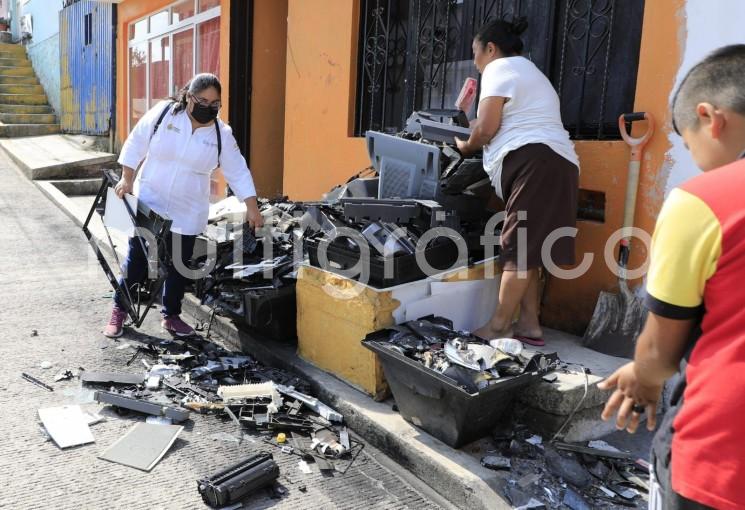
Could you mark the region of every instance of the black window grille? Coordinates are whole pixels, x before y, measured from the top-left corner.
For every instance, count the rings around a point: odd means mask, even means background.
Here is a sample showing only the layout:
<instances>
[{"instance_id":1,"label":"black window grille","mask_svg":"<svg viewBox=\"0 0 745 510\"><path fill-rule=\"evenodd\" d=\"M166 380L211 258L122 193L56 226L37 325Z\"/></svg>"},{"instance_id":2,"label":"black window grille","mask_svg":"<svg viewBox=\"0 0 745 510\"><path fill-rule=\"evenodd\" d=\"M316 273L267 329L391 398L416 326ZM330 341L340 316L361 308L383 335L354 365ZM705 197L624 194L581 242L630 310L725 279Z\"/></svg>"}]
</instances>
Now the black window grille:
<instances>
[{"instance_id":1,"label":"black window grille","mask_svg":"<svg viewBox=\"0 0 745 510\"><path fill-rule=\"evenodd\" d=\"M473 36L484 22L493 18L528 17L529 27L523 37L526 57L533 61L553 83L561 100L563 121L573 139L620 139L617 123L618 116L633 109L640 49L644 0L362 0L361 10L356 125L355 134L361 136L366 130L399 131L412 111L428 108L452 108L466 76L478 76L472 61L471 43Z\"/></svg>"}]
</instances>

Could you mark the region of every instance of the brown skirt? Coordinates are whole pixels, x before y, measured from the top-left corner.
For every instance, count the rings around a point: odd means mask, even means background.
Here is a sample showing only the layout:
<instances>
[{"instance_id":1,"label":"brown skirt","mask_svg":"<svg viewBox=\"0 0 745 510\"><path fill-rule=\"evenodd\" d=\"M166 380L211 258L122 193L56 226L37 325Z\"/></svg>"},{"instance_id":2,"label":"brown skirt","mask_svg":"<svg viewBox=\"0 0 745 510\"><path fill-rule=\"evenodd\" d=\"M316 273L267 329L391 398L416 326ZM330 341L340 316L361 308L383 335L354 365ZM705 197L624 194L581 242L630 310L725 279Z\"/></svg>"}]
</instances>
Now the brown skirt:
<instances>
[{"instance_id":1,"label":"brown skirt","mask_svg":"<svg viewBox=\"0 0 745 510\"><path fill-rule=\"evenodd\" d=\"M501 257L506 271L534 269L544 265L541 252L545 239L555 230L564 227L575 227L577 214L579 171L577 167L544 144L528 144L508 154L504 160L501 181L506 207L506 216L501 236ZM575 265L575 237L564 236L556 240L550 252L553 263L559 266ZM519 247L519 237L524 237L524 247ZM525 235L519 234L523 228Z\"/></svg>"}]
</instances>

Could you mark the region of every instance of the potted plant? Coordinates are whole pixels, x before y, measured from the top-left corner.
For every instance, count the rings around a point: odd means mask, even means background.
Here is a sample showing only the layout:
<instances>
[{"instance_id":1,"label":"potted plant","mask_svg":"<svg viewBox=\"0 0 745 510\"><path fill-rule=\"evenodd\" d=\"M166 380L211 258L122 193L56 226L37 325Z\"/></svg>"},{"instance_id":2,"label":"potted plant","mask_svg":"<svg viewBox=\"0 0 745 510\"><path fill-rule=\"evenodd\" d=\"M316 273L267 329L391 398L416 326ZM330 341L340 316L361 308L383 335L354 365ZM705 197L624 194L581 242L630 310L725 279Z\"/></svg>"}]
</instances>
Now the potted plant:
<instances>
[{"instance_id":1,"label":"potted plant","mask_svg":"<svg viewBox=\"0 0 745 510\"><path fill-rule=\"evenodd\" d=\"M7 31L9 26L9 21L7 18L1 17L0 18L0 31Z\"/></svg>"}]
</instances>

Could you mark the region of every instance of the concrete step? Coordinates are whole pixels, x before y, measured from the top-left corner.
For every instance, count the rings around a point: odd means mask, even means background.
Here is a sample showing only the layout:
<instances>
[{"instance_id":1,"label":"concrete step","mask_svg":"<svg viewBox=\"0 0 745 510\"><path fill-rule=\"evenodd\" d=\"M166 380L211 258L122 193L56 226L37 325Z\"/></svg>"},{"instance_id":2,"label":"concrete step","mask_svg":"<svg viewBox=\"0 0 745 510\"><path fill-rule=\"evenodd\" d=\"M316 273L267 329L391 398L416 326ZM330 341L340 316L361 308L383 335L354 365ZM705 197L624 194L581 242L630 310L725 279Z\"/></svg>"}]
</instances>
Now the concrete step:
<instances>
[{"instance_id":1,"label":"concrete step","mask_svg":"<svg viewBox=\"0 0 745 510\"><path fill-rule=\"evenodd\" d=\"M56 116L50 113L30 114L22 114L0 113L0 121L4 124L56 124Z\"/></svg>"},{"instance_id":2,"label":"concrete step","mask_svg":"<svg viewBox=\"0 0 745 510\"><path fill-rule=\"evenodd\" d=\"M9 67L32 67L32 62L25 57L11 58L7 58L0 55L0 66Z\"/></svg>"},{"instance_id":3,"label":"concrete step","mask_svg":"<svg viewBox=\"0 0 745 510\"><path fill-rule=\"evenodd\" d=\"M28 58L27 54L22 54L14 52L11 52L0 50L0 58L3 59L19 59Z\"/></svg>"},{"instance_id":4,"label":"concrete step","mask_svg":"<svg viewBox=\"0 0 745 510\"><path fill-rule=\"evenodd\" d=\"M117 156L114 154L92 150L89 146L85 146L75 137L57 134L55 135L0 139L0 146L28 177L33 180L44 179L81 179L101 176L102 168L115 168Z\"/></svg>"},{"instance_id":5,"label":"concrete step","mask_svg":"<svg viewBox=\"0 0 745 510\"><path fill-rule=\"evenodd\" d=\"M0 104L25 105L47 105L48 103L46 95L42 94L8 94L0 93Z\"/></svg>"},{"instance_id":6,"label":"concrete step","mask_svg":"<svg viewBox=\"0 0 745 510\"><path fill-rule=\"evenodd\" d=\"M0 66L0 75L7 76L36 76L32 67L18 67Z\"/></svg>"},{"instance_id":7,"label":"concrete step","mask_svg":"<svg viewBox=\"0 0 745 510\"><path fill-rule=\"evenodd\" d=\"M38 94L42 95L46 93L41 85L33 84L0 84L0 94Z\"/></svg>"},{"instance_id":8,"label":"concrete step","mask_svg":"<svg viewBox=\"0 0 745 510\"><path fill-rule=\"evenodd\" d=\"M60 124L5 124L0 126L0 137L14 138L53 135L60 132Z\"/></svg>"},{"instance_id":9,"label":"concrete step","mask_svg":"<svg viewBox=\"0 0 745 510\"><path fill-rule=\"evenodd\" d=\"M102 180L99 176L98 178L74 179L53 180L43 181L53 185L62 192L65 196L85 196L96 195L101 187Z\"/></svg>"},{"instance_id":10,"label":"concrete step","mask_svg":"<svg viewBox=\"0 0 745 510\"><path fill-rule=\"evenodd\" d=\"M0 84L9 85L36 85L40 84L39 80L35 75L27 76L5 75L0 75Z\"/></svg>"},{"instance_id":11,"label":"concrete step","mask_svg":"<svg viewBox=\"0 0 745 510\"><path fill-rule=\"evenodd\" d=\"M54 110L48 105L22 105L4 104L0 104L0 114L54 114Z\"/></svg>"},{"instance_id":12,"label":"concrete step","mask_svg":"<svg viewBox=\"0 0 745 510\"><path fill-rule=\"evenodd\" d=\"M16 44L10 44L0 43L0 53L9 53L15 55L26 55L26 50L25 46Z\"/></svg>"}]
</instances>

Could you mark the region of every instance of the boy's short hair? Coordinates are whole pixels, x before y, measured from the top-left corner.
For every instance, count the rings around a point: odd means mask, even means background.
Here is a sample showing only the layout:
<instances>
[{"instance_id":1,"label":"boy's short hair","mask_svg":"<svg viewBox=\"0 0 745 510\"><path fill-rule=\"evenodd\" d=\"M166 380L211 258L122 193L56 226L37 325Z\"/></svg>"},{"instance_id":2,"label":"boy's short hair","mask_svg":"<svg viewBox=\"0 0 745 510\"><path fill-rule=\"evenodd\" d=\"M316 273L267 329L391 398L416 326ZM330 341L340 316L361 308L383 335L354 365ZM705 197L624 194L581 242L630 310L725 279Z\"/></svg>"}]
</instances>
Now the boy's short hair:
<instances>
[{"instance_id":1,"label":"boy's short hair","mask_svg":"<svg viewBox=\"0 0 745 510\"><path fill-rule=\"evenodd\" d=\"M713 52L690 70L683 80L674 97L672 105L673 119L673 127L678 134L687 129L696 129L698 125L698 118L696 112L696 106L701 103L708 102L717 107L730 109L745 116L745 44L737 44L723 47Z\"/></svg>"}]
</instances>

